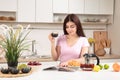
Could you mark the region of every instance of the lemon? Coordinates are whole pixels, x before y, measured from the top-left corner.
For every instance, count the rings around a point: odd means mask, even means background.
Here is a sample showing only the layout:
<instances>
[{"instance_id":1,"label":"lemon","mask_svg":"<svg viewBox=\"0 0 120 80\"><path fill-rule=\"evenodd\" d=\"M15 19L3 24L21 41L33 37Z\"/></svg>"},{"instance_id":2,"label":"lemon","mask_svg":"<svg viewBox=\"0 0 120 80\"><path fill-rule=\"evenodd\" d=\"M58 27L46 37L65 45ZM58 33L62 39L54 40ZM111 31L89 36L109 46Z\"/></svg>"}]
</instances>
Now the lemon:
<instances>
[{"instance_id":1,"label":"lemon","mask_svg":"<svg viewBox=\"0 0 120 80\"><path fill-rule=\"evenodd\" d=\"M94 72L96 72L100 71L100 66L99 65L95 65L93 69Z\"/></svg>"},{"instance_id":2,"label":"lemon","mask_svg":"<svg viewBox=\"0 0 120 80\"><path fill-rule=\"evenodd\" d=\"M109 65L108 64L104 64L104 69L107 69L105 70L109 69Z\"/></svg>"},{"instance_id":3,"label":"lemon","mask_svg":"<svg viewBox=\"0 0 120 80\"><path fill-rule=\"evenodd\" d=\"M28 66L25 64L20 64L18 67L19 70L23 69L21 68L26 68Z\"/></svg>"},{"instance_id":4,"label":"lemon","mask_svg":"<svg viewBox=\"0 0 120 80\"><path fill-rule=\"evenodd\" d=\"M104 69L103 68L103 65L101 64L99 64L100 70Z\"/></svg>"}]
</instances>

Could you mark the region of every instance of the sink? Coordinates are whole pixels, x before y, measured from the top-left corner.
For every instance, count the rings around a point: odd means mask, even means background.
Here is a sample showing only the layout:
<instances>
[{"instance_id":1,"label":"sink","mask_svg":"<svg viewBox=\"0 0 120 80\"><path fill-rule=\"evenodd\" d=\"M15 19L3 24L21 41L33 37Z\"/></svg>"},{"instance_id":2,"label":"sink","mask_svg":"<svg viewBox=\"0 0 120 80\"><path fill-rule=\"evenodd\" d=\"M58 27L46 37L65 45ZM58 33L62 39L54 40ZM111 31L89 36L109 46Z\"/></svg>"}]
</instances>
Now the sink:
<instances>
[{"instance_id":1,"label":"sink","mask_svg":"<svg viewBox=\"0 0 120 80\"><path fill-rule=\"evenodd\" d=\"M39 58L41 57L38 55L33 55L35 56L29 55L25 56L21 56L21 58L26 59L30 59L28 58L32 59Z\"/></svg>"},{"instance_id":2,"label":"sink","mask_svg":"<svg viewBox=\"0 0 120 80\"><path fill-rule=\"evenodd\" d=\"M47 58L45 59L51 58L51 55L41 55L40 58Z\"/></svg>"},{"instance_id":3,"label":"sink","mask_svg":"<svg viewBox=\"0 0 120 80\"><path fill-rule=\"evenodd\" d=\"M33 59L39 58L42 59L48 59L52 57L49 55L28 55L26 56L21 56L21 58L26 59L30 59L28 58Z\"/></svg>"}]
</instances>

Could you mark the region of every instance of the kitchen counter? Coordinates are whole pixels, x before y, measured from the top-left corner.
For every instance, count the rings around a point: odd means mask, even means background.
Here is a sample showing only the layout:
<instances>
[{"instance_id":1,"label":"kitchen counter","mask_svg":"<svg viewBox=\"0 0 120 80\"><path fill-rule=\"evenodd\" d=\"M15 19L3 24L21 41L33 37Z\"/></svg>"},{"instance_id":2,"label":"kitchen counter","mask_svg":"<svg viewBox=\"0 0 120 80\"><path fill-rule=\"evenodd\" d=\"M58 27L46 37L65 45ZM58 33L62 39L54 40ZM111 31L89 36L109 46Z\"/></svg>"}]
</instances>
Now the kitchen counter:
<instances>
[{"instance_id":1,"label":"kitchen counter","mask_svg":"<svg viewBox=\"0 0 120 80\"><path fill-rule=\"evenodd\" d=\"M87 71L83 71L80 69L74 72L66 72L54 70L52 71L43 71L44 68L52 66L57 66L58 64L58 62L42 62L41 61L42 65L35 67L38 69L31 74L32 75L22 77L8 78L0 78L0 80L113 80L117 79L115 80L120 80L120 72L113 72L112 68L112 64L114 63L106 63L110 65L110 68L107 70L100 70L99 72ZM3 64L0 65L3 66L3 65L6 66ZM104 64L103 62L102 64Z\"/></svg>"},{"instance_id":2,"label":"kitchen counter","mask_svg":"<svg viewBox=\"0 0 120 80\"><path fill-rule=\"evenodd\" d=\"M19 58L19 62L26 62L33 61L46 62L53 61L52 58ZM6 62L6 59L4 58L0 58L0 63L2 63Z\"/></svg>"},{"instance_id":3,"label":"kitchen counter","mask_svg":"<svg viewBox=\"0 0 120 80\"><path fill-rule=\"evenodd\" d=\"M120 55L114 54L109 54L111 55L107 54L103 56L97 56L101 59L120 59Z\"/></svg>"},{"instance_id":4,"label":"kitchen counter","mask_svg":"<svg viewBox=\"0 0 120 80\"><path fill-rule=\"evenodd\" d=\"M34 61L45 62L49 62L54 60L50 57L46 58L19 58L19 62L25 62ZM112 55L105 54L107 55L102 56L98 56L101 60L105 60L116 59L120 59L120 55L110 54ZM0 58L0 63L2 63L6 62L5 58Z\"/></svg>"}]
</instances>

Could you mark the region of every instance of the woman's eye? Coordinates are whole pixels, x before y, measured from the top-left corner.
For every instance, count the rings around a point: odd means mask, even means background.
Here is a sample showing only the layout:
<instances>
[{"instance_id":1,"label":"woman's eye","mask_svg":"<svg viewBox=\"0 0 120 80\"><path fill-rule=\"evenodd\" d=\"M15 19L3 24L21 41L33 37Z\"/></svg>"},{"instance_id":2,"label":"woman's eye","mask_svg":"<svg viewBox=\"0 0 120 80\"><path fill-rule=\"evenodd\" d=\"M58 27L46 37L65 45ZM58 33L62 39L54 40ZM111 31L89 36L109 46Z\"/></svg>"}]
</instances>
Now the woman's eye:
<instances>
[{"instance_id":1,"label":"woman's eye","mask_svg":"<svg viewBox=\"0 0 120 80\"><path fill-rule=\"evenodd\" d=\"M75 28L75 25L72 25L71 28Z\"/></svg>"}]
</instances>

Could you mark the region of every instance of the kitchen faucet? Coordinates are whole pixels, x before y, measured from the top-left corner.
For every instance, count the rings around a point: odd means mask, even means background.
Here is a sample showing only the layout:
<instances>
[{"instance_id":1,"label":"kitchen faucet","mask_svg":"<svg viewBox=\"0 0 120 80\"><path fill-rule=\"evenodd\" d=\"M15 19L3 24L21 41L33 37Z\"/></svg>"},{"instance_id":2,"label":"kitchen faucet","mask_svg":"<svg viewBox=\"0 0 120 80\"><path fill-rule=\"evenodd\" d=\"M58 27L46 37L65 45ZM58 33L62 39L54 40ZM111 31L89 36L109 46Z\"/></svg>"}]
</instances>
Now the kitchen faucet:
<instances>
[{"instance_id":1,"label":"kitchen faucet","mask_svg":"<svg viewBox=\"0 0 120 80\"><path fill-rule=\"evenodd\" d=\"M38 53L37 52L35 48L36 40L32 40L32 55L30 56L34 56Z\"/></svg>"}]
</instances>

